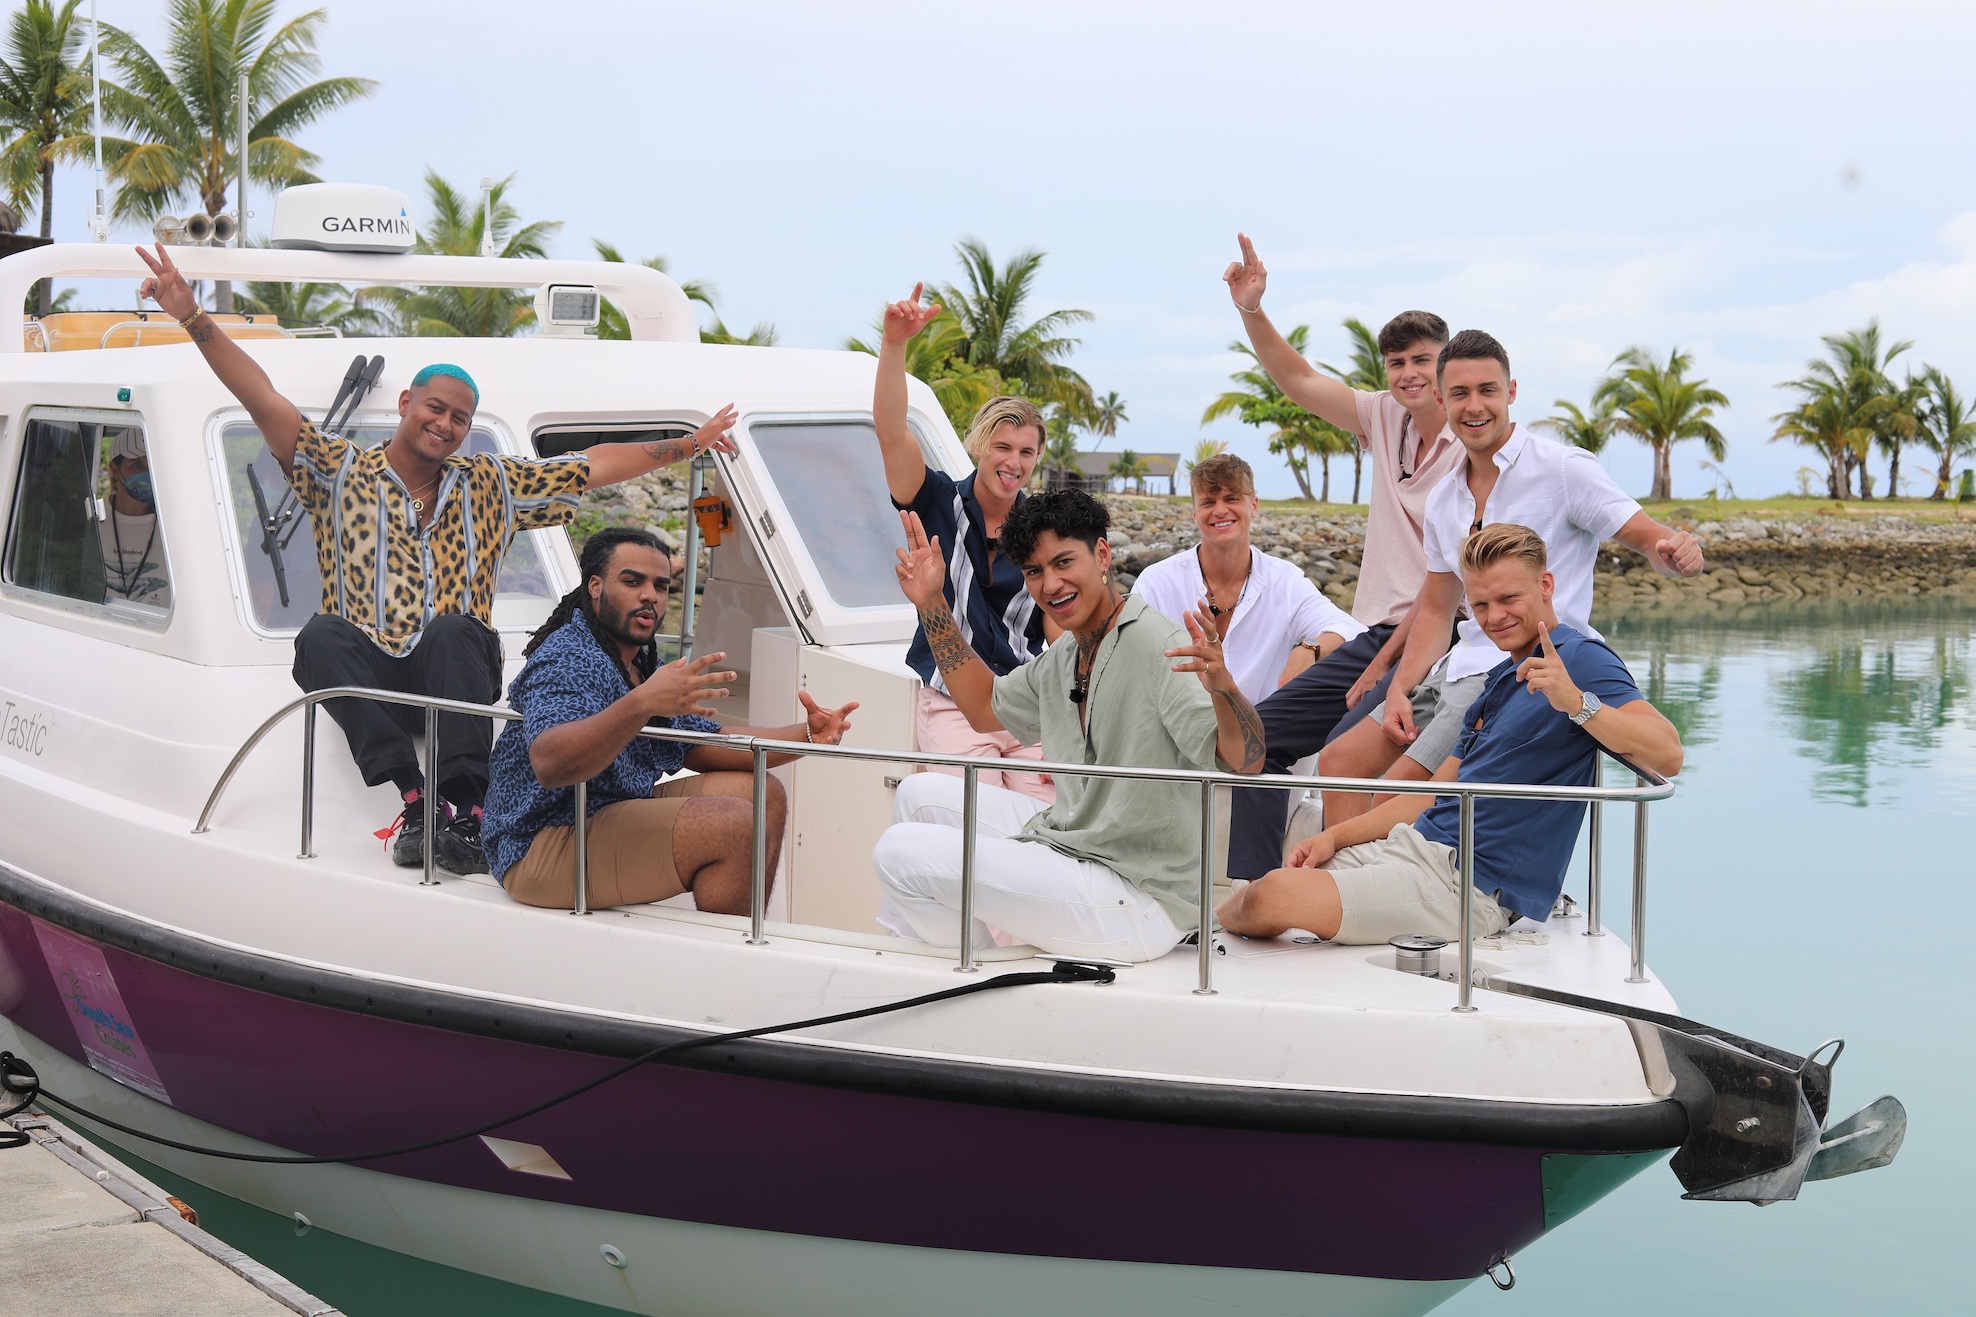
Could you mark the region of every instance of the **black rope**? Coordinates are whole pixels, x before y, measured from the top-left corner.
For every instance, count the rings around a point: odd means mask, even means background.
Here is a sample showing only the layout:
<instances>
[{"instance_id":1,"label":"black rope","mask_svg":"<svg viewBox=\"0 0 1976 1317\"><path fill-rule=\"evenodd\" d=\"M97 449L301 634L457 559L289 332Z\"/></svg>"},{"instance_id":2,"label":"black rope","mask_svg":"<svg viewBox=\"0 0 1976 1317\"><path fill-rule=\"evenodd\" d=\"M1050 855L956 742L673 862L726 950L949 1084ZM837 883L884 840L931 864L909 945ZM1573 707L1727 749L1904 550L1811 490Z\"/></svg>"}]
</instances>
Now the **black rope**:
<instances>
[{"instance_id":1,"label":"black rope","mask_svg":"<svg viewBox=\"0 0 1976 1317\"><path fill-rule=\"evenodd\" d=\"M39 1097L91 1122L152 1143L182 1151L235 1161L287 1165L316 1165L354 1163L412 1154L472 1138L546 1111L667 1055L759 1037L872 1017L1002 988L1052 983L1112 983L1116 972L1107 966L1058 961L1053 970L1005 974L918 997L834 1015L678 1041L657 1047L595 1078L523 1110L457 1133L380 1151L332 1156L295 1156L241 1153L182 1142L126 1125L96 1113L42 1087L32 1064L10 1052L0 1051L0 1089L22 1099L0 1113L0 1120L26 1108ZM0 1150L30 1142L25 1133L0 1129Z\"/></svg>"}]
</instances>

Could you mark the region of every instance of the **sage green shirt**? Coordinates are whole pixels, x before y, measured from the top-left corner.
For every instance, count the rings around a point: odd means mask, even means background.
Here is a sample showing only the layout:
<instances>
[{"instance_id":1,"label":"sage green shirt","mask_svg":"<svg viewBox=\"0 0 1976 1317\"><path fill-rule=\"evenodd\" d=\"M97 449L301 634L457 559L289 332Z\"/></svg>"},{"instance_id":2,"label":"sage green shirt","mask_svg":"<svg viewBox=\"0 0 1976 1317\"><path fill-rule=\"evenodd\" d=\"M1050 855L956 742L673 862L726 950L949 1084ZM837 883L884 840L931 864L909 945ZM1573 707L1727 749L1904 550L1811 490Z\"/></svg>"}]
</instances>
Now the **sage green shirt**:
<instances>
[{"instance_id":1,"label":"sage green shirt","mask_svg":"<svg viewBox=\"0 0 1976 1317\"><path fill-rule=\"evenodd\" d=\"M1185 630L1134 594L1124 597L1113 628L1100 645L1093 662L1086 725L1080 726L1078 706L1068 698L1076 676L1077 648L1074 636L1064 634L1039 657L994 681L993 710L1000 723L1025 744L1041 743L1044 758L1061 762L1178 769L1226 768L1216 758L1217 725L1211 698L1195 674L1174 672L1164 650L1190 643ZM1031 818L1018 840L1040 842L1066 855L1103 864L1156 899L1181 931L1197 927L1201 835L1201 794L1199 785L1124 779L1057 777L1055 804Z\"/></svg>"}]
</instances>

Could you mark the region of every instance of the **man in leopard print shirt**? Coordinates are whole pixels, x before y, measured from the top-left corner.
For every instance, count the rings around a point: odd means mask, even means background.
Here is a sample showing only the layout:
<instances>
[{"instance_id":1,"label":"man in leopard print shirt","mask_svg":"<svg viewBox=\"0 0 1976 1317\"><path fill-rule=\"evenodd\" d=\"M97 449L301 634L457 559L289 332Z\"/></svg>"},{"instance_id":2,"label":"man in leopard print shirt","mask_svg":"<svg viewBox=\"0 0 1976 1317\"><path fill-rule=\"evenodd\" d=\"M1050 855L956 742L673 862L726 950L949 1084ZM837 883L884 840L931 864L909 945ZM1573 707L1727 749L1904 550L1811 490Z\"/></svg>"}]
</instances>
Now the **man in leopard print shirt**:
<instances>
[{"instance_id":1,"label":"man in leopard print shirt","mask_svg":"<svg viewBox=\"0 0 1976 1317\"><path fill-rule=\"evenodd\" d=\"M564 524L576 513L579 493L641 475L714 449L732 453L733 406L724 408L688 439L594 445L584 452L537 462L498 454L461 455L480 396L467 371L443 363L421 369L398 398L399 424L388 443L368 450L319 430L273 387L265 372L205 314L164 248L137 250L153 274L139 289L182 323L217 376L246 409L311 517L324 593L320 611L297 634L294 676L304 690L358 685L485 704L499 699L502 651L491 613L501 563L518 531ZM424 779L412 737L423 725L423 710L341 698L325 705L344 731L367 785L394 783L405 804L392 830L394 861L408 867L423 864ZM439 717L437 770L442 830L434 840L437 862L455 873L487 872L480 831L491 735L488 719L449 714Z\"/></svg>"}]
</instances>

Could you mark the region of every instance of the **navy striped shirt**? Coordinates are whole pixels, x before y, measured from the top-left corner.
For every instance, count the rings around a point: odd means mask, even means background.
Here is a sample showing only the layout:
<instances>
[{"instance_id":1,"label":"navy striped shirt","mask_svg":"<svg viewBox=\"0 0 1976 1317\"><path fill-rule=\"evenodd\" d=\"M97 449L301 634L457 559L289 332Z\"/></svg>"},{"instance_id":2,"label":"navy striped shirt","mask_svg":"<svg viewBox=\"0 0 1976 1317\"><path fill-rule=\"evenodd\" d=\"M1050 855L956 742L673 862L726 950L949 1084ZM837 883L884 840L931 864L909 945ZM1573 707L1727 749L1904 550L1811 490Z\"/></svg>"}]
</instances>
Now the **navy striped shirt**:
<instances>
[{"instance_id":1,"label":"navy striped shirt","mask_svg":"<svg viewBox=\"0 0 1976 1317\"><path fill-rule=\"evenodd\" d=\"M1003 552L996 552L991 569L985 517L975 496L975 472L959 482L944 472L928 467L916 497L904 509L917 513L928 536L937 537L948 565L944 593L961 636L994 674L1000 677L1038 656L1045 647L1042 617L1026 588L1020 568ZM916 632L907 656L907 664L929 686L945 695L947 689L921 627ZM1018 493L1016 507L1024 498Z\"/></svg>"}]
</instances>

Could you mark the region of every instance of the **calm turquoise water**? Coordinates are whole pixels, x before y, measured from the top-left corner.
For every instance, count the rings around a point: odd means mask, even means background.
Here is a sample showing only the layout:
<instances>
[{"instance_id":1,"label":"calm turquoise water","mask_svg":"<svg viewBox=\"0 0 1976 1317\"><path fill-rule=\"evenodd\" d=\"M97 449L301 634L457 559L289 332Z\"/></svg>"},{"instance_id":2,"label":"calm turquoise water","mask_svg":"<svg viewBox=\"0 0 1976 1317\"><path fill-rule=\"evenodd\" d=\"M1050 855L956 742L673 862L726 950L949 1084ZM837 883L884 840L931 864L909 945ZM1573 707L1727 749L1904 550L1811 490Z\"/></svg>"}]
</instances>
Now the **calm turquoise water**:
<instances>
[{"instance_id":1,"label":"calm turquoise water","mask_svg":"<svg viewBox=\"0 0 1976 1317\"><path fill-rule=\"evenodd\" d=\"M1689 1015L1802 1053L1835 1034L1849 1041L1836 1072L1835 1114L1892 1091L1907 1104L1912 1126L1899 1162L1881 1171L1809 1186L1800 1202L1767 1207L1682 1202L1670 1171L1656 1167L1516 1260L1519 1284L1509 1295L1475 1285L1441 1312L1466 1315L1831 1314L1967 1312L1968 1186L1976 1181L1976 1144L1964 1122L1976 1080L1973 977L1954 940L1976 925L1970 822L1976 817L1976 609L1879 603L1865 606L1771 606L1726 619L1613 618L1607 632L1657 705L1681 726L1690 752L1681 792L1652 812L1649 958ZM297 1240L290 1222L151 1171L200 1208L206 1226L356 1317L603 1313L313 1232ZM1631 846L1624 820L1614 820L1607 859L1609 918L1623 933Z\"/></svg>"}]
</instances>

